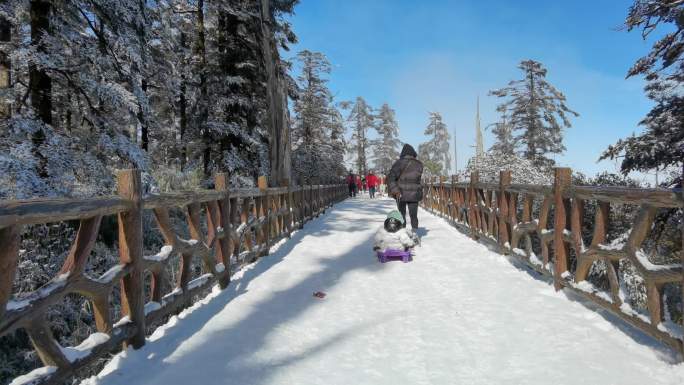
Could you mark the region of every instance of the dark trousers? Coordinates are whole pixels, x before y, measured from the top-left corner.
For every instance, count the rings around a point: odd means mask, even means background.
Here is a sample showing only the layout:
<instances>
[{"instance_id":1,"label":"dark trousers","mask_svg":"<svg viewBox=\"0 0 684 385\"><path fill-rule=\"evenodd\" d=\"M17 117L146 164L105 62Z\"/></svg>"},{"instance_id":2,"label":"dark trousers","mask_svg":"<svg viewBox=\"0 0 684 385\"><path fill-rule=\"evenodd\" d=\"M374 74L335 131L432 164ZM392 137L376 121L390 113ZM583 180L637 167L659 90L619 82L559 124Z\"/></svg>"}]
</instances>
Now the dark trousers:
<instances>
[{"instance_id":1,"label":"dark trousers","mask_svg":"<svg viewBox=\"0 0 684 385\"><path fill-rule=\"evenodd\" d=\"M375 187L371 187L369 188L370 198L374 198L376 189Z\"/></svg>"},{"instance_id":2,"label":"dark trousers","mask_svg":"<svg viewBox=\"0 0 684 385\"><path fill-rule=\"evenodd\" d=\"M398 201L398 208L401 214L404 219L404 223L406 224L406 211L407 205L409 213L411 225L414 231L418 226L417 210L418 212L418 202L410 202Z\"/></svg>"},{"instance_id":3,"label":"dark trousers","mask_svg":"<svg viewBox=\"0 0 684 385\"><path fill-rule=\"evenodd\" d=\"M351 184L348 185L349 189L349 196L351 197L355 197L356 195L356 186L357 185Z\"/></svg>"}]
</instances>

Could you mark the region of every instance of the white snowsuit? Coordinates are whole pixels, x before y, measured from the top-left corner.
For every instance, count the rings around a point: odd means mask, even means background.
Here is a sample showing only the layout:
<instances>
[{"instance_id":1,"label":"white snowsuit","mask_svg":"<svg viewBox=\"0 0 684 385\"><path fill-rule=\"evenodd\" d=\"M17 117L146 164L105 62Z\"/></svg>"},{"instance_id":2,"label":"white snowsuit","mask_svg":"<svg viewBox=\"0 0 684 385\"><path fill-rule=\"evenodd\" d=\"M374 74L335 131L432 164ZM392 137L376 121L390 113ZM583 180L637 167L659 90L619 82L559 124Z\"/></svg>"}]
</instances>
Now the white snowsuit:
<instances>
[{"instance_id":1,"label":"white snowsuit","mask_svg":"<svg viewBox=\"0 0 684 385\"><path fill-rule=\"evenodd\" d=\"M385 230L384 225L376 232L375 237L374 250L380 250L393 249L404 250L413 247L417 244L414 234L409 230L405 228L399 229L397 232L391 233Z\"/></svg>"}]
</instances>

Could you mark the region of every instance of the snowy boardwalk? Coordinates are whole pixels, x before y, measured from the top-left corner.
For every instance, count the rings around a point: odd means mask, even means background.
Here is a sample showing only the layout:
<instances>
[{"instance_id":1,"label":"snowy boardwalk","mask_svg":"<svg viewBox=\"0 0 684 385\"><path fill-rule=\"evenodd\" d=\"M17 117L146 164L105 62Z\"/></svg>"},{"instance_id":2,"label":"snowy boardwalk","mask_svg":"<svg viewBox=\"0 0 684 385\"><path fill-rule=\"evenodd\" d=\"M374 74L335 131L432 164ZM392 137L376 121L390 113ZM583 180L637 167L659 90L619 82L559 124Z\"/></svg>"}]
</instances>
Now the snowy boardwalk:
<instances>
[{"instance_id":1,"label":"snowy boardwalk","mask_svg":"<svg viewBox=\"0 0 684 385\"><path fill-rule=\"evenodd\" d=\"M419 215L426 232L414 262L378 264L371 252L372 238L393 201L354 199L339 204L269 255L237 275L228 290L217 291L156 331L141 350L124 352L113 359L99 376L86 380L85 384L243 384L322 384L614 384L684 384L684 365L672 365L672 354L641 333L594 311L563 293L555 293L551 285L521 270L505 257L493 253L423 210ZM328 293L324 300L312 297L315 290Z\"/></svg>"}]
</instances>

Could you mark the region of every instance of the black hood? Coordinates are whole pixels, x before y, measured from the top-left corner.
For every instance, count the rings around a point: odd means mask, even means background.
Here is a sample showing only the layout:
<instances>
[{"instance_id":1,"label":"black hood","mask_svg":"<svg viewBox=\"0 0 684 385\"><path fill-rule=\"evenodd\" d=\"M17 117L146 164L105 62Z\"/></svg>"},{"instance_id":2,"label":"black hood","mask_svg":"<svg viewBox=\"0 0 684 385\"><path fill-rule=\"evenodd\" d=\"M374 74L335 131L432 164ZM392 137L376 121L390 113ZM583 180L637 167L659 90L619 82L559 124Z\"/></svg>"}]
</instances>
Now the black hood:
<instances>
[{"instance_id":1,"label":"black hood","mask_svg":"<svg viewBox=\"0 0 684 385\"><path fill-rule=\"evenodd\" d=\"M415 158L417 158L417 154L415 150L411 145L407 144L405 144L402 149L400 156L400 158L403 158L407 156L411 156Z\"/></svg>"}]
</instances>

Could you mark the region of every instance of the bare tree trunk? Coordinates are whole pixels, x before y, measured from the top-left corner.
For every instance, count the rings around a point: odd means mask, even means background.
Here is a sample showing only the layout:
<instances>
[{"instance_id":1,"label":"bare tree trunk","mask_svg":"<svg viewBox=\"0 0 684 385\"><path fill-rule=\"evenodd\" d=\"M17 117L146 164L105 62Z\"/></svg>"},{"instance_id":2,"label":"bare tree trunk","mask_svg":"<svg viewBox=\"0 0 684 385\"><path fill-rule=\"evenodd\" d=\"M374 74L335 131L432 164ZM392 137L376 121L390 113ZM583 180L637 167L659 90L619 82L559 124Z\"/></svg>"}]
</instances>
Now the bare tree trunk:
<instances>
[{"instance_id":1,"label":"bare tree trunk","mask_svg":"<svg viewBox=\"0 0 684 385\"><path fill-rule=\"evenodd\" d=\"M187 146L185 138L187 129L187 124L188 120L187 115L187 101L186 97L187 87L187 82L184 71L181 76L179 103L179 108L180 120L179 124L180 144L181 149L180 160L181 171L184 171L187 159ZM186 37L185 33L181 32L180 39L180 44L182 49L186 48Z\"/></svg>"},{"instance_id":2,"label":"bare tree trunk","mask_svg":"<svg viewBox=\"0 0 684 385\"><path fill-rule=\"evenodd\" d=\"M285 89L285 81L278 65L280 61L273 31L273 20L270 8L270 0L261 0L261 36L260 47L264 69L267 76L267 92L268 112L269 144L270 175L269 180L272 185L276 186L284 179L289 179L291 175L290 132L287 105L287 95Z\"/></svg>"},{"instance_id":3,"label":"bare tree trunk","mask_svg":"<svg viewBox=\"0 0 684 385\"><path fill-rule=\"evenodd\" d=\"M11 31L12 27L10 22L4 18L0 17L0 90L8 90L11 86L11 61L9 57L9 45L11 41ZM11 117L11 104L3 99L0 102L0 119L6 119Z\"/></svg>"},{"instance_id":4,"label":"bare tree trunk","mask_svg":"<svg viewBox=\"0 0 684 385\"><path fill-rule=\"evenodd\" d=\"M32 108L41 121L46 124L52 124L52 88L51 79L44 70L39 68L34 64L29 64L29 90ZM45 52L45 47L41 40L43 36L49 33L49 28L50 2L42 0L31 0L30 5L31 35L31 40L33 45L37 45L38 52ZM40 177L44 178L48 176L47 171L47 159L40 152L39 148L45 140L45 134L43 130L39 129L32 135L33 151L38 160L37 172Z\"/></svg>"},{"instance_id":5,"label":"bare tree trunk","mask_svg":"<svg viewBox=\"0 0 684 385\"><path fill-rule=\"evenodd\" d=\"M149 123L146 118L144 112L143 114L142 106L139 106L139 110L137 116L139 122L141 126L141 148L147 152L149 149ZM141 82L141 89L145 95L147 91L147 82L144 78Z\"/></svg>"},{"instance_id":6,"label":"bare tree trunk","mask_svg":"<svg viewBox=\"0 0 684 385\"><path fill-rule=\"evenodd\" d=\"M146 52L147 38L144 24L139 24L137 27L137 34L141 55L141 64L142 68L137 69L141 77L141 83L140 85L143 95L147 96L148 82L146 78L147 74L146 67ZM141 126L141 147L146 153L149 149L149 127L150 123L146 115L143 110L142 105L139 105L138 119ZM138 5L143 22L147 24L146 5L144 0L139 0Z\"/></svg>"},{"instance_id":7,"label":"bare tree trunk","mask_svg":"<svg viewBox=\"0 0 684 385\"><path fill-rule=\"evenodd\" d=\"M204 0L198 0L197 7L197 36L196 53L199 57L199 80L200 96L199 123L204 147L203 154L203 169L205 177L211 176L211 138L207 128L208 114L208 96L207 73L206 46L204 12Z\"/></svg>"}]
</instances>

